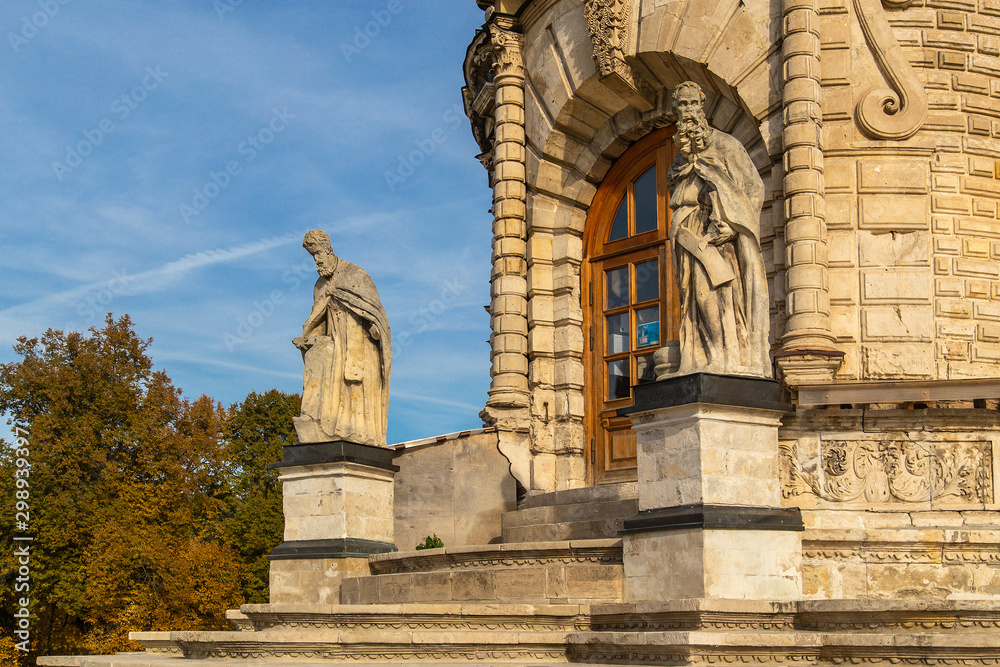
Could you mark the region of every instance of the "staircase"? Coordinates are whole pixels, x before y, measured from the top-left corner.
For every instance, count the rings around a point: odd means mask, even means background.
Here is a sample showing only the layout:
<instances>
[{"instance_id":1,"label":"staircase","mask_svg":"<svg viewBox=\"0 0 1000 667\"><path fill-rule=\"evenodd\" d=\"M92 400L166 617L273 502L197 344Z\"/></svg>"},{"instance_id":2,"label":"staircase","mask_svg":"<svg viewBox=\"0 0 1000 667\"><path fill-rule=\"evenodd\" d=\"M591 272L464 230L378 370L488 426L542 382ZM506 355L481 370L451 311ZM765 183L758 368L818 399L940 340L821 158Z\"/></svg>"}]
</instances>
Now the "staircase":
<instances>
[{"instance_id":1,"label":"staircase","mask_svg":"<svg viewBox=\"0 0 1000 667\"><path fill-rule=\"evenodd\" d=\"M133 638L146 646L148 652L104 656L39 659L39 665L86 667L192 667L249 662L259 666L328 663L442 663L526 665L552 663L694 665L746 664L767 665L1000 665L1000 609L995 601L813 601L778 603L728 600L683 600L664 603L645 602L566 605L487 604L479 603L303 606L285 605L247 605L229 617L239 629L228 632L135 633Z\"/></svg>"},{"instance_id":2,"label":"staircase","mask_svg":"<svg viewBox=\"0 0 1000 667\"><path fill-rule=\"evenodd\" d=\"M341 589L341 602L348 604L391 604L449 602L513 603L539 605L567 604L571 605L621 601L623 587L622 542L620 538L551 542L539 542L457 547L373 555L368 561L373 575L344 580Z\"/></svg>"},{"instance_id":3,"label":"staircase","mask_svg":"<svg viewBox=\"0 0 1000 667\"><path fill-rule=\"evenodd\" d=\"M1000 665L1000 604L995 600L822 600L779 603L741 600L677 600L665 602L625 602L621 538L573 539L579 531L608 535L622 518L635 513L627 484L612 489L580 490L527 499L518 510L504 517L503 537L566 537L555 541L534 540L372 555L369 559L370 574L341 582L341 605L246 605L227 615L235 629L227 632L144 632L131 635L147 652L100 656L39 658L41 667L203 667L248 663L257 667L351 663L393 664L414 663L521 665L563 664L752 665L834 666L839 665Z\"/></svg>"}]
</instances>

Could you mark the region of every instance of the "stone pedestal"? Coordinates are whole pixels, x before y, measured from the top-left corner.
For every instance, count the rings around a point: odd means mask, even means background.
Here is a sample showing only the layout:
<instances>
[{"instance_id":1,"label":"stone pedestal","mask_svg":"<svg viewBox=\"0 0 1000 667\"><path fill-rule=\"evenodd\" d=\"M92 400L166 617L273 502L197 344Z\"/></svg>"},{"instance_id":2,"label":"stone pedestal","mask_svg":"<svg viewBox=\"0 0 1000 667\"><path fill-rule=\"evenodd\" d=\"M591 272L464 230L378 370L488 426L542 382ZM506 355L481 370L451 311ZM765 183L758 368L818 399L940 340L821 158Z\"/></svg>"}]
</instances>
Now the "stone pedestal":
<instances>
[{"instance_id":1,"label":"stone pedestal","mask_svg":"<svg viewBox=\"0 0 1000 667\"><path fill-rule=\"evenodd\" d=\"M639 516L625 522L624 539L625 596L627 600L665 600L691 598L789 600L801 597L801 517L798 510L780 508L778 431L781 416L792 407L781 402L779 383L764 379L698 374L667 379L636 387L634 406L621 412L631 418L637 439Z\"/></svg>"},{"instance_id":2,"label":"stone pedestal","mask_svg":"<svg viewBox=\"0 0 1000 667\"><path fill-rule=\"evenodd\" d=\"M270 571L270 603L275 604L340 604L340 582L343 578L368 575L368 555L394 551L394 475L398 468L392 464L393 452L389 449L341 441L285 446L283 462L272 466L279 469L282 483L285 524L284 542L272 551Z\"/></svg>"}]
</instances>

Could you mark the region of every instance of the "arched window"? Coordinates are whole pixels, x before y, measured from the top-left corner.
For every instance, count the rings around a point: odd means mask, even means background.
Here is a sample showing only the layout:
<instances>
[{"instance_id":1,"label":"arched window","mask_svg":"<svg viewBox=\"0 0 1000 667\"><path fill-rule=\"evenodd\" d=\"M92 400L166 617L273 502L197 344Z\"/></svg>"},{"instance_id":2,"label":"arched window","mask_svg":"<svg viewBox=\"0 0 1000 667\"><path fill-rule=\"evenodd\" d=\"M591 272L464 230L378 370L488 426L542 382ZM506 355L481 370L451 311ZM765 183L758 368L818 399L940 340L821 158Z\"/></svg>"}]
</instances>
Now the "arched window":
<instances>
[{"instance_id":1,"label":"arched window","mask_svg":"<svg viewBox=\"0 0 1000 667\"><path fill-rule=\"evenodd\" d=\"M585 261L581 271L585 318L586 352L587 432L591 466L589 477L594 484L636 480L636 439L628 418L615 416L618 409L632 405L632 385L654 380L652 356L667 340L677 339L679 312L669 248L669 214L666 176L676 150L672 141L673 127L656 130L633 145L617 160L599 188L588 215L585 236Z\"/></svg>"}]
</instances>

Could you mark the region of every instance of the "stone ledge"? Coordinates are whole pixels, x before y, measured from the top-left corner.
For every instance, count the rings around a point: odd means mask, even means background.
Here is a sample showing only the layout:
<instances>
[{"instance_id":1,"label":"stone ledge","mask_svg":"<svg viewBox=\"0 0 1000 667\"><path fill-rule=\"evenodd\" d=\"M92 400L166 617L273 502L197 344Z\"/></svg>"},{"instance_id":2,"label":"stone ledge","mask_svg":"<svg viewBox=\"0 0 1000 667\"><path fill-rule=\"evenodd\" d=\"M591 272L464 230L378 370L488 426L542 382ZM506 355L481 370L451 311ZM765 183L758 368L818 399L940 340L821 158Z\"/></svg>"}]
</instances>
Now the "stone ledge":
<instances>
[{"instance_id":1,"label":"stone ledge","mask_svg":"<svg viewBox=\"0 0 1000 667\"><path fill-rule=\"evenodd\" d=\"M435 571L502 566L513 564L520 566L541 565L560 562L581 565L588 563L597 564L622 564L622 542L620 538L605 539L461 546L426 550L375 554L370 557L369 562L373 574L386 574Z\"/></svg>"},{"instance_id":2,"label":"stone ledge","mask_svg":"<svg viewBox=\"0 0 1000 667\"><path fill-rule=\"evenodd\" d=\"M610 484L529 495L524 498L519 505L518 510L538 507L570 505L599 502L606 502L624 500L635 500L638 496L637 482L623 482L625 483Z\"/></svg>"},{"instance_id":3,"label":"stone ledge","mask_svg":"<svg viewBox=\"0 0 1000 667\"><path fill-rule=\"evenodd\" d=\"M273 549L268 560L305 560L335 558L365 558L375 554L380 554L396 551L396 546L390 543L354 538L339 538L324 540L304 540L284 542Z\"/></svg>"},{"instance_id":4,"label":"stone ledge","mask_svg":"<svg viewBox=\"0 0 1000 667\"><path fill-rule=\"evenodd\" d=\"M952 400L968 400L992 398L1000 398L1000 379L970 379L968 380L953 380L869 383L833 383L821 385L805 385L797 387L798 393L798 405L804 407L850 404L930 402Z\"/></svg>"},{"instance_id":5,"label":"stone ledge","mask_svg":"<svg viewBox=\"0 0 1000 667\"><path fill-rule=\"evenodd\" d=\"M801 514L797 508L778 508L700 504L695 504L669 508L641 511L639 515L624 522L623 535L665 530L698 529L800 531L804 530Z\"/></svg>"},{"instance_id":6,"label":"stone ledge","mask_svg":"<svg viewBox=\"0 0 1000 667\"><path fill-rule=\"evenodd\" d=\"M325 628L350 629L421 630L442 630L485 629L501 631L565 631L589 628L589 607L585 605L557 605L449 603L431 604L408 603L403 604L329 605L245 605L241 607L256 630L289 630Z\"/></svg>"},{"instance_id":7,"label":"stone ledge","mask_svg":"<svg viewBox=\"0 0 1000 667\"><path fill-rule=\"evenodd\" d=\"M632 406L619 409L616 414L623 416L665 408L698 403L786 412L792 411L795 407L781 400L781 386L777 381L761 378L719 375L707 373L697 373L634 386L634 401Z\"/></svg>"},{"instance_id":8,"label":"stone ledge","mask_svg":"<svg viewBox=\"0 0 1000 667\"><path fill-rule=\"evenodd\" d=\"M81 664L82 656L45 656L37 658L36 663L39 667L77 667Z\"/></svg>"},{"instance_id":9,"label":"stone ledge","mask_svg":"<svg viewBox=\"0 0 1000 667\"><path fill-rule=\"evenodd\" d=\"M353 463L395 472L400 469L392 463L395 453L392 449L340 440L321 443L308 443L283 446L283 460L269 465L270 469L279 469L300 466L342 462Z\"/></svg>"}]
</instances>

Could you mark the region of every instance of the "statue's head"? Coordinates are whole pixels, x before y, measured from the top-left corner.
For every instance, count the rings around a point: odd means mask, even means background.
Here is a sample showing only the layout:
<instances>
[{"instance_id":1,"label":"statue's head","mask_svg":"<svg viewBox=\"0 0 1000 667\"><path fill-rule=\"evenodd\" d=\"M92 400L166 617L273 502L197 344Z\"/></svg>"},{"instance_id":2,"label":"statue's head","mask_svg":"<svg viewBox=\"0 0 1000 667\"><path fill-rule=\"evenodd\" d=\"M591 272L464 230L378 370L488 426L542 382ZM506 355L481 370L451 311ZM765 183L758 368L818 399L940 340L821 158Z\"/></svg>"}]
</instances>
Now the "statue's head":
<instances>
[{"instance_id":1,"label":"statue's head","mask_svg":"<svg viewBox=\"0 0 1000 667\"><path fill-rule=\"evenodd\" d=\"M704 109L705 97L704 93L699 85L691 81L680 83L674 90L672 98L672 108L677 117L677 131L674 137L675 142L683 153L688 154L698 152L704 149L708 134L709 128Z\"/></svg>"},{"instance_id":2,"label":"statue's head","mask_svg":"<svg viewBox=\"0 0 1000 667\"><path fill-rule=\"evenodd\" d=\"M302 245L315 259L317 266L317 271L320 276L327 277L331 276L336 268L337 258L334 252L328 235L323 230L311 230L305 234Z\"/></svg>"}]
</instances>

